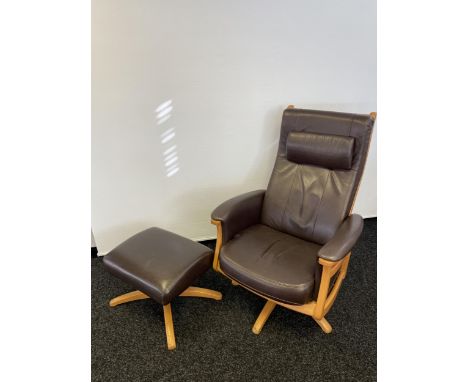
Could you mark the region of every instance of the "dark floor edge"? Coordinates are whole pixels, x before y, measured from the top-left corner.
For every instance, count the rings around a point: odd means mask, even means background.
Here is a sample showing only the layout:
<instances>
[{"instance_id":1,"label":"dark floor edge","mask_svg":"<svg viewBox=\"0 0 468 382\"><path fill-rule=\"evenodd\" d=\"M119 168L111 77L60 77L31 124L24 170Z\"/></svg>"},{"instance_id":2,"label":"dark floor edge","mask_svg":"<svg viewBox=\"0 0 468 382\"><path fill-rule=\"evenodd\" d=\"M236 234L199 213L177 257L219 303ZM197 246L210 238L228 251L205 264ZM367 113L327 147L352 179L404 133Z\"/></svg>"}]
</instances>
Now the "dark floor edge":
<instances>
[{"instance_id":1,"label":"dark floor edge","mask_svg":"<svg viewBox=\"0 0 468 382\"><path fill-rule=\"evenodd\" d=\"M211 248L214 248L216 240L217 239L210 239L212 240L207 240L197 241L200 243ZM91 247L91 258L95 258L98 257L98 252L97 247ZM368 221L377 221L377 217L373 217L369 218L366 218L363 220Z\"/></svg>"}]
</instances>

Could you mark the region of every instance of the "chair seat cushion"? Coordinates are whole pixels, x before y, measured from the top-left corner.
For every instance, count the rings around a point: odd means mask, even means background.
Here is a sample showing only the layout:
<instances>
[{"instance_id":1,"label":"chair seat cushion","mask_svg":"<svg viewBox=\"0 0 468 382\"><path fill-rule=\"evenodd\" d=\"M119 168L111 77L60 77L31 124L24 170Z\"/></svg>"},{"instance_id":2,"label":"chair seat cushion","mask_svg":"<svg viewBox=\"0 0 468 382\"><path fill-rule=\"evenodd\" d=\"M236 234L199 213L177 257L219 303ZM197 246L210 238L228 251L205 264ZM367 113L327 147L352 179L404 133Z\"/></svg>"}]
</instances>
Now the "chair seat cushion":
<instances>
[{"instance_id":1,"label":"chair seat cushion","mask_svg":"<svg viewBox=\"0 0 468 382\"><path fill-rule=\"evenodd\" d=\"M103 260L105 266L111 273L130 284L163 305L168 303L191 285L193 281L210 268L213 254L211 249L203 245L173 233L154 227L136 234L118 246L105 256Z\"/></svg>"},{"instance_id":2,"label":"chair seat cushion","mask_svg":"<svg viewBox=\"0 0 468 382\"><path fill-rule=\"evenodd\" d=\"M316 297L320 283L321 269L318 263L317 255L321 246L292 236L273 229L265 225L260 224L251 226L237 235L223 246L220 253L220 264L222 271L235 280L256 292L267 297L286 303L300 305L311 301Z\"/></svg>"}]
</instances>

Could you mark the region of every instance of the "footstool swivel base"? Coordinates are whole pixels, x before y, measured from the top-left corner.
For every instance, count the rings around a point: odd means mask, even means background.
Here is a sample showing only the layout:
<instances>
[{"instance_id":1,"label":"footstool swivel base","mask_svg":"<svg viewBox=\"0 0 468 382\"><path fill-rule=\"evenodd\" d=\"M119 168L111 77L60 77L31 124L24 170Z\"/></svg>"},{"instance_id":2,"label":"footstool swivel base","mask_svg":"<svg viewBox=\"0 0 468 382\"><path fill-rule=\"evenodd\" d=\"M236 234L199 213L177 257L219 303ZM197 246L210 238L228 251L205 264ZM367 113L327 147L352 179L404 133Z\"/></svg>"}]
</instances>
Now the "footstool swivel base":
<instances>
[{"instance_id":1,"label":"footstool swivel base","mask_svg":"<svg viewBox=\"0 0 468 382\"><path fill-rule=\"evenodd\" d=\"M163 304L165 324L167 343L168 349L172 350L176 348L175 334L174 332L171 307L169 302L168 304L164 305ZM195 297L210 298L216 300L222 300L222 293L209 289L190 286L178 296L185 297ZM108 303L112 307L129 302L139 300L151 298L139 290L127 293L114 298Z\"/></svg>"},{"instance_id":2,"label":"footstool swivel base","mask_svg":"<svg viewBox=\"0 0 468 382\"><path fill-rule=\"evenodd\" d=\"M177 297L198 297L221 300L223 294L213 290L191 286L192 282L211 267L213 252L210 248L170 232L154 227L141 232L133 236L110 252L103 260L104 265L111 273L135 287L137 290L119 296L112 299L108 304L112 307L128 302L150 298L163 305L168 350L176 349L176 344L170 302Z\"/></svg>"}]
</instances>

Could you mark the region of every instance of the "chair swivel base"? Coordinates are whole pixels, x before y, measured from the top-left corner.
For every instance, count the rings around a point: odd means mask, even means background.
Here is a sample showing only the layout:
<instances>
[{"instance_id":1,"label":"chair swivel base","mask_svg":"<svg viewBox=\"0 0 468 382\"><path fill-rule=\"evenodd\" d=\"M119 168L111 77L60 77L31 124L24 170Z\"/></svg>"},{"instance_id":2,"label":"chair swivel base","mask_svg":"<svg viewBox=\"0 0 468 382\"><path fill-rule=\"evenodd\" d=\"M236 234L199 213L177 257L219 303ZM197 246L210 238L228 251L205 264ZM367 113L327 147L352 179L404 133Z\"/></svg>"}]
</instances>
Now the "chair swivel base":
<instances>
[{"instance_id":1,"label":"chair swivel base","mask_svg":"<svg viewBox=\"0 0 468 382\"><path fill-rule=\"evenodd\" d=\"M268 299L252 328L253 333L259 335L270 315L278 303ZM326 334L332 333L332 327L325 317L323 317L320 319L313 317L313 311L315 307L315 302L312 303L308 304L299 307L303 309L297 309L296 311L307 315L313 318L315 321ZM285 304L279 304L286 307L292 309Z\"/></svg>"}]
</instances>

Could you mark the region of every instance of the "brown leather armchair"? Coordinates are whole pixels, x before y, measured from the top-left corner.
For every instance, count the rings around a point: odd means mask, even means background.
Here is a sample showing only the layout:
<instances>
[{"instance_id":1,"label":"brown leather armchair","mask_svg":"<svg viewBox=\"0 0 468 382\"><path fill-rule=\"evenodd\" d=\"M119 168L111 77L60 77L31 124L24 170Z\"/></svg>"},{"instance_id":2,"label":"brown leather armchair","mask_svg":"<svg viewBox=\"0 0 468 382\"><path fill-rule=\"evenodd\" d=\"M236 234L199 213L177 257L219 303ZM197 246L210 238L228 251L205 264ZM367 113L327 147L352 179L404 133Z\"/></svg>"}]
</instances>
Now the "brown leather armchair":
<instances>
[{"instance_id":1,"label":"brown leather armchair","mask_svg":"<svg viewBox=\"0 0 468 382\"><path fill-rule=\"evenodd\" d=\"M275 165L267 189L250 192L225 201L212 212L212 223L217 226L217 241L212 268L230 278L234 285L239 285L268 300L252 329L258 335L273 309L277 305L311 316L326 333L330 333L332 329L325 317L333 304L346 273L352 249L363 229L363 218L351 212L365 165L376 114L364 115L299 109L289 106L283 114L279 146Z\"/></svg>"}]
</instances>

